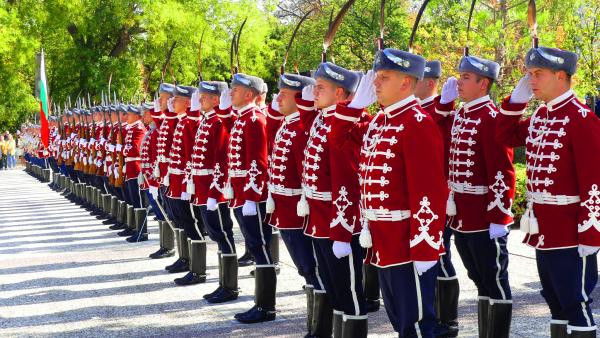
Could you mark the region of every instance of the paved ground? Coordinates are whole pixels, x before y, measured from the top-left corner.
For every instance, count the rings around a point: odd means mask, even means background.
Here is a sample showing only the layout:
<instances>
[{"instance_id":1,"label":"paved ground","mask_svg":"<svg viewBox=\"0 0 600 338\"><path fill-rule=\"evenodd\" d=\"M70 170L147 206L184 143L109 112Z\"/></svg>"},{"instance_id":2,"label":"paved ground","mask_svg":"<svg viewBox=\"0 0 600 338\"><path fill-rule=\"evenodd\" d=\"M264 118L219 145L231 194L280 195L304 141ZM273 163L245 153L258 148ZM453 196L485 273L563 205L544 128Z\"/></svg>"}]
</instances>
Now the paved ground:
<instances>
[{"instance_id":1,"label":"paved ground","mask_svg":"<svg viewBox=\"0 0 600 338\"><path fill-rule=\"evenodd\" d=\"M130 245L83 210L22 171L0 171L0 337L258 337L301 337L305 331L305 299L301 288L302 284L284 248L281 253L282 267L278 282L278 319L273 322L248 326L232 321L233 314L251 307L253 303L253 279L248 276L249 268L240 268L242 295L236 302L224 305L209 305L200 297L216 288L217 281L215 245L209 245L209 277L206 284L179 288L171 281L177 276L166 273L163 267L174 260L148 260L147 255L158 248L156 222L150 223L151 241ZM511 337L548 337L549 314L540 295L532 251L519 243L522 236L516 232L511 235L509 246L511 251L510 276L515 303ZM461 337L476 337L476 307L474 286L467 278L464 269L456 256L455 263L460 274L461 288L460 313ZM370 337L395 337L384 310L370 315ZM594 311L596 321L600 320L600 310L596 304Z\"/></svg>"}]
</instances>

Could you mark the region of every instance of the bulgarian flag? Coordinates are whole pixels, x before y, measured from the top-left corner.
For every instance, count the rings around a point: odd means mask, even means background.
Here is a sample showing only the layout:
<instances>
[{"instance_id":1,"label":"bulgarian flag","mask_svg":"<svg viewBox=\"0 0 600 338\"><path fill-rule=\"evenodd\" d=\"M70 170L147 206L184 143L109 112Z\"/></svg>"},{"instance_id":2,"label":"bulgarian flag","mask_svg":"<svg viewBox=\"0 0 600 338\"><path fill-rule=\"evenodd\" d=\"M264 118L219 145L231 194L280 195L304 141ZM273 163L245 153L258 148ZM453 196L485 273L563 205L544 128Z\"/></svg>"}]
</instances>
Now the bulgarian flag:
<instances>
[{"instance_id":1,"label":"bulgarian flag","mask_svg":"<svg viewBox=\"0 0 600 338\"><path fill-rule=\"evenodd\" d=\"M36 76L36 89L37 99L39 100L40 108L40 120L41 126L40 131L42 144L47 148L49 144L49 129L48 120L50 112L49 110L48 93L48 88L47 84L46 75L44 55L43 48L42 51L38 56L39 67L38 70L38 76Z\"/></svg>"}]
</instances>

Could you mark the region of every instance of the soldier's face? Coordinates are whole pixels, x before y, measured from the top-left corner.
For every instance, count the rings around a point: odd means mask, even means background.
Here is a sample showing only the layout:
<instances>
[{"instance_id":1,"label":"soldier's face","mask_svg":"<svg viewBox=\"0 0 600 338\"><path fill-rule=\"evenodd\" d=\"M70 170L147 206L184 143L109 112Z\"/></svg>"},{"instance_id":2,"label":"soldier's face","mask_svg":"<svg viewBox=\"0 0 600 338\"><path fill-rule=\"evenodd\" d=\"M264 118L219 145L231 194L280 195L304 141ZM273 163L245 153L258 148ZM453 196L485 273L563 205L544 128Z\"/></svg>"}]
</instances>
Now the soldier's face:
<instances>
[{"instance_id":1,"label":"soldier's face","mask_svg":"<svg viewBox=\"0 0 600 338\"><path fill-rule=\"evenodd\" d=\"M209 112L214 109L213 108L219 104L220 98L219 96L210 94L202 93L200 95L200 100L201 110L204 112Z\"/></svg>"},{"instance_id":2,"label":"soldier's face","mask_svg":"<svg viewBox=\"0 0 600 338\"><path fill-rule=\"evenodd\" d=\"M376 72L376 76L374 83L378 103L384 106L388 106L397 102L413 94L414 92L414 86L415 80L408 76L399 72L390 70L381 70Z\"/></svg>"},{"instance_id":3,"label":"soldier's face","mask_svg":"<svg viewBox=\"0 0 600 338\"><path fill-rule=\"evenodd\" d=\"M329 107L337 103L340 96L340 92L343 93L343 89L328 81L321 78L317 78L315 87L314 88L315 103L316 107L320 109Z\"/></svg>"},{"instance_id":4,"label":"soldier's face","mask_svg":"<svg viewBox=\"0 0 600 338\"><path fill-rule=\"evenodd\" d=\"M486 95L488 82L484 79L479 78L476 74L468 72L461 73L457 82L458 88L458 92L460 97L463 102L469 102L479 98Z\"/></svg>"},{"instance_id":5,"label":"soldier's face","mask_svg":"<svg viewBox=\"0 0 600 338\"><path fill-rule=\"evenodd\" d=\"M417 81L415 92L415 96L419 98L420 99L425 99L433 95L435 95L436 91L436 80L431 78L425 78Z\"/></svg>"},{"instance_id":6,"label":"soldier's face","mask_svg":"<svg viewBox=\"0 0 600 338\"><path fill-rule=\"evenodd\" d=\"M152 116L149 110L146 110L143 115L142 119L144 124L148 125L149 124L153 121Z\"/></svg>"},{"instance_id":7,"label":"soldier's face","mask_svg":"<svg viewBox=\"0 0 600 338\"><path fill-rule=\"evenodd\" d=\"M231 88L231 95L232 103L233 107L241 108L255 101L255 97L251 89L244 86L236 85Z\"/></svg>"},{"instance_id":8,"label":"soldier's face","mask_svg":"<svg viewBox=\"0 0 600 338\"><path fill-rule=\"evenodd\" d=\"M180 96L175 96L174 100L173 101L173 106L176 113L181 113L185 111L190 105L190 99Z\"/></svg>"},{"instance_id":9,"label":"soldier's face","mask_svg":"<svg viewBox=\"0 0 600 338\"><path fill-rule=\"evenodd\" d=\"M286 116L293 113L297 111L297 107L295 99L295 95L299 92L294 90L284 88L280 90L280 91L277 97L277 102L279 106L280 113Z\"/></svg>"},{"instance_id":10,"label":"soldier's face","mask_svg":"<svg viewBox=\"0 0 600 338\"><path fill-rule=\"evenodd\" d=\"M167 110L167 103L168 99L172 96L170 94L162 92L159 97L159 103L162 111Z\"/></svg>"},{"instance_id":11,"label":"soldier's face","mask_svg":"<svg viewBox=\"0 0 600 338\"><path fill-rule=\"evenodd\" d=\"M566 87L566 72L555 72L548 69L538 68L531 68L528 70L529 76L529 81L533 91L534 96L542 101L547 102L562 94L568 88L568 84Z\"/></svg>"}]
</instances>

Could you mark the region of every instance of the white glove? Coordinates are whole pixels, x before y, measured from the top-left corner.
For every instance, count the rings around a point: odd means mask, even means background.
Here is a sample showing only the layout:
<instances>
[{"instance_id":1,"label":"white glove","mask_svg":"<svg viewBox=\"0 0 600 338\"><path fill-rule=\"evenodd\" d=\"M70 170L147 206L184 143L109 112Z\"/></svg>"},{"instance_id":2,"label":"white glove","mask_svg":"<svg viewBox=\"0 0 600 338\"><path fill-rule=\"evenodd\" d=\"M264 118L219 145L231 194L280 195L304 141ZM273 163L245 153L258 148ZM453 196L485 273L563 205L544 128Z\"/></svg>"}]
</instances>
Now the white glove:
<instances>
[{"instance_id":1,"label":"white glove","mask_svg":"<svg viewBox=\"0 0 600 338\"><path fill-rule=\"evenodd\" d=\"M121 176L119 176L119 172L117 167L114 168L114 173L115 179L117 179Z\"/></svg>"},{"instance_id":2,"label":"white glove","mask_svg":"<svg viewBox=\"0 0 600 338\"><path fill-rule=\"evenodd\" d=\"M217 202L215 198L211 198L209 197L206 202L207 209L211 211L215 211L216 210L218 206L217 207Z\"/></svg>"},{"instance_id":3,"label":"white glove","mask_svg":"<svg viewBox=\"0 0 600 338\"><path fill-rule=\"evenodd\" d=\"M529 102L530 99L533 94L532 88L529 81L529 74L527 74L521 78L515 87L511 94L509 102L512 103L519 103L521 104Z\"/></svg>"},{"instance_id":4,"label":"white glove","mask_svg":"<svg viewBox=\"0 0 600 338\"><path fill-rule=\"evenodd\" d=\"M416 269L419 276L421 275L437 264L438 261L414 261L414 263L415 269Z\"/></svg>"},{"instance_id":5,"label":"white glove","mask_svg":"<svg viewBox=\"0 0 600 338\"><path fill-rule=\"evenodd\" d=\"M350 108L363 109L369 106L374 103L377 99L375 91L374 81L375 77L375 73L373 70L369 70L365 76L361 80L354 96L354 97L348 106Z\"/></svg>"},{"instance_id":6,"label":"white glove","mask_svg":"<svg viewBox=\"0 0 600 338\"><path fill-rule=\"evenodd\" d=\"M191 194L190 194L186 192L182 192L181 195L181 200L190 201L191 199Z\"/></svg>"},{"instance_id":7,"label":"white glove","mask_svg":"<svg viewBox=\"0 0 600 338\"><path fill-rule=\"evenodd\" d=\"M151 195L152 195L155 201L158 201L158 187L150 186L149 187L149 191Z\"/></svg>"},{"instance_id":8,"label":"white glove","mask_svg":"<svg viewBox=\"0 0 600 338\"><path fill-rule=\"evenodd\" d=\"M155 113L159 113L161 111L160 100L158 97L155 101L154 99L154 111Z\"/></svg>"},{"instance_id":9,"label":"white glove","mask_svg":"<svg viewBox=\"0 0 600 338\"><path fill-rule=\"evenodd\" d=\"M449 77L445 83L444 83L441 94L440 103L442 104L446 104L455 100L458 96L458 88L457 79L454 77Z\"/></svg>"},{"instance_id":10,"label":"white glove","mask_svg":"<svg viewBox=\"0 0 600 338\"><path fill-rule=\"evenodd\" d=\"M117 152L121 152L122 148L122 145L121 144L117 144L115 148L115 149Z\"/></svg>"},{"instance_id":11,"label":"white glove","mask_svg":"<svg viewBox=\"0 0 600 338\"><path fill-rule=\"evenodd\" d=\"M256 202L248 200L246 200L242 208L242 212L243 216L252 216L257 215L257 206Z\"/></svg>"},{"instance_id":12,"label":"white glove","mask_svg":"<svg viewBox=\"0 0 600 338\"><path fill-rule=\"evenodd\" d=\"M580 257L584 257L595 254L600 250L600 247L596 246L581 245L581 243L578 247L578 250Z\"/></svg>"},{"instance_id":13,"label":"white glove","mask_svg":"<svg viewBox=\"0 0 600 338\"><path fill-rule=\"evenodd\" d=\"M308 101L313 101L315 100L314 91L315 86L313 85L308 85L308 86L303 87L301 96L303 100Z\"/></svg>"},{"instance_id":14,"label":"white glove","mask_svg":"<svg viewBox=\"0 0 600 338\"><path fill-rule=\"evenodd\" d=\"M499 224L491 223L489 229L489 233L490 239L494 239L506 236L509 232L510 231L508 225L503 225Z\"/></svg>"},{"instance_id":15,"label":"white glove","mask_svg":"<svg viewBox=\"0 0 600 338\"><path fill-rule=\"evenodd\" d=\"M351 254L352 250L350 243L337 241L334 241L332 248L334 255L339 259L340 259L347 256Z\"/></svg>"},{"instance_id":16,"label":"white glove","mask_svg":"<svg viewBox=\"0 0 600 338\"><path fill-rule=\"evenodd\" d=\"M225 110L231 107L232 103L231 96L231 92L229 88L225 88L221 93L220 98L219 109L221 110Z\"/></svg>"},{"instance_id":17,"label":"white glove","mask_svg":"<svg viewBox=\"0 0 600 338\"><path fill-rule=\"evenodd\" d=\"M169 98L167 102L168 111L172 113L174 112L174 108L173 103L174 98Z\"/></svg>"},{"instance_id":18,"label":"white glove","mask_svg":"<svg viewBox=\"0 0 600 338\"><path fill-rule=\"evenodd\" d=\"M274 110L278 112L280 112L279 108L279 104L277 100L279 94L274 94L272 98L271 107Z\"/></svg>"},{"instance_id":19,"label":"white glove","mask_svg":"<svg viewBox=\"0 0 600 338\"><path fill-rule=\"evenodd\" d=\"M108 151L110 152L114 152L115 148L115 146L111 144L108 146Z\"/></svg>"},{"instance_id":20,"label":"white glove","mask_svg":"<svg viewBox=\"0 0 600 338\"><path fill-rule=\"evenodd\" d=\"M199 91L197 90L195 90L191 97L191 102L190 111L199 111L201 107L200 106L199 95Z\"/></svg>"},{"instance_id":21,"label":"white glove","mask_svg":"<svg viewBox=\"0 0 600 338\"><path fill-rule=\"evenodd\" d=\"M96 138L91 138L89 142L89 145L92 146L93 146L96 140L94 139Z\"/></svg>"}]
</instances>

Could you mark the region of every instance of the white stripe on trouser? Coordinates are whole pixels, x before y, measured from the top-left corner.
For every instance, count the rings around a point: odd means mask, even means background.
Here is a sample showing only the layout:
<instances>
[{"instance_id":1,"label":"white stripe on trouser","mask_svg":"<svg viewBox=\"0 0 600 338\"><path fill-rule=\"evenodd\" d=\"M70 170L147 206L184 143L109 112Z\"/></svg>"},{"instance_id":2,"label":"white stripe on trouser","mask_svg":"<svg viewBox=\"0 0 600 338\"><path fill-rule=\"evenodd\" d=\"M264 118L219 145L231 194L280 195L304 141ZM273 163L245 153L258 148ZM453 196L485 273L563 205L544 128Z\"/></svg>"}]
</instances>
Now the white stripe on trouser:
<instances>
[{"instance_id":1,"label":"white stripe on trouser","mask_svg":"<svg viewBox=\"0 0 600 338\"><path fill-rule=\"evenodd\" d=\"M315 274L320 287L318 289L321 290L325 290L321 277L319 273L319 265L315 249L314 240L314 239L310 238L311 242L313 254L313 257L315 261ZM315 288L315 292L316 290L317 288Z\"/></svg>"},{"instance_id":2,"label":"white stripe on trouser","mask_svg":"<svg viewBox=\"0 0 600 338\"><path fill-rule=\"evenodd\" d=\"M196 217L193 206L190 202L189 204L190 210L192 217L194 220L194 227L196 230L201 240L205 240L204 236L203 235L198 226L198 220Z\"/></svg>"},{"instance_id":3,"label":"white stripe on trouser","mask_svg":"<svg viewBox=\"0 0 600 338\"><path fill-rule=\"evenodd\" d=\"M585 291L585 280L586 270L587 256L583 256L585 257L582 257L582 278L581 280L582 286L581 290L584 301L585 302L581 302L582 310L583 313L586 320L586 324L591 327L591 321L588 314L586 310L586 303L589 299Z\"/></svg>"},{"instance_id":4,"label":"white stripe on trouser","mask_svg":"<svg viewBox=\"0 0 600 338\"><path fill-rule=\"evenodd\" d=\"M500 263L499 261L501 252L500 247L500 245L497 238L494 240L496 247L497 251L496 258L497 271L496 276L496 282L502 296L502 300L506 300L506 297L505 292L500 282L500 276L501 268Z\"/></svg>"},{"instance_id":5,"label":"white stripe on trouser","mask_svg":"<svg viewBox=\"0 0 600 338\"><path fill-rule=\"evenodd\" d=\"M222 233L223 233L225 240L227 243L230 249L230 252L234 253L234 248L232 244L227 236L227 234L224 229L223 224L222 217L219 205L217 205L217 209L216 210L218 214L219 221L219 225Z\"/></svg>"},{"instance_id":6,"label":"white stripe on trouser","mask_svg":"<svg viewBox=\"0 0 600 338\"><path fill-rule=\"evenodd\" d=\"M360 315L360 309L358 301L358 299L356 291L355 270L354 269L353 254L351 251L348 257L350 273L350 289L354 306L355 315Z\"/></svg>"},{"instance_id":7,"label":"white stripe on trouser","mask_svg":"<svg viewBox=\"0 0 600 338\"><path fill-rule=\"evenodd\" d=\"M272 263L269 257L266 247L266 243L263 231L262 224L262 217L259 206L259 203L255 203L259 223L259 227L262 245L262 249L265 256L265 258L268 264Z\"/></svg>"},{"instance_id":8,"label":"white stripe on trouser","mask_svg":"<svg viewBox=\"0 0 600 338\"><path fill-rule=\"evenodd\" d=\"M419 276L415 266L414 268L414 264L413 262L413 267L415 279L415 283L417 300L418 318L415 324L415 328L417 336L417 337L421 338L422 336L421 331L420 333L419 321L423 319L422 297L421 292Z\"/></svg>"}]
</instances>

